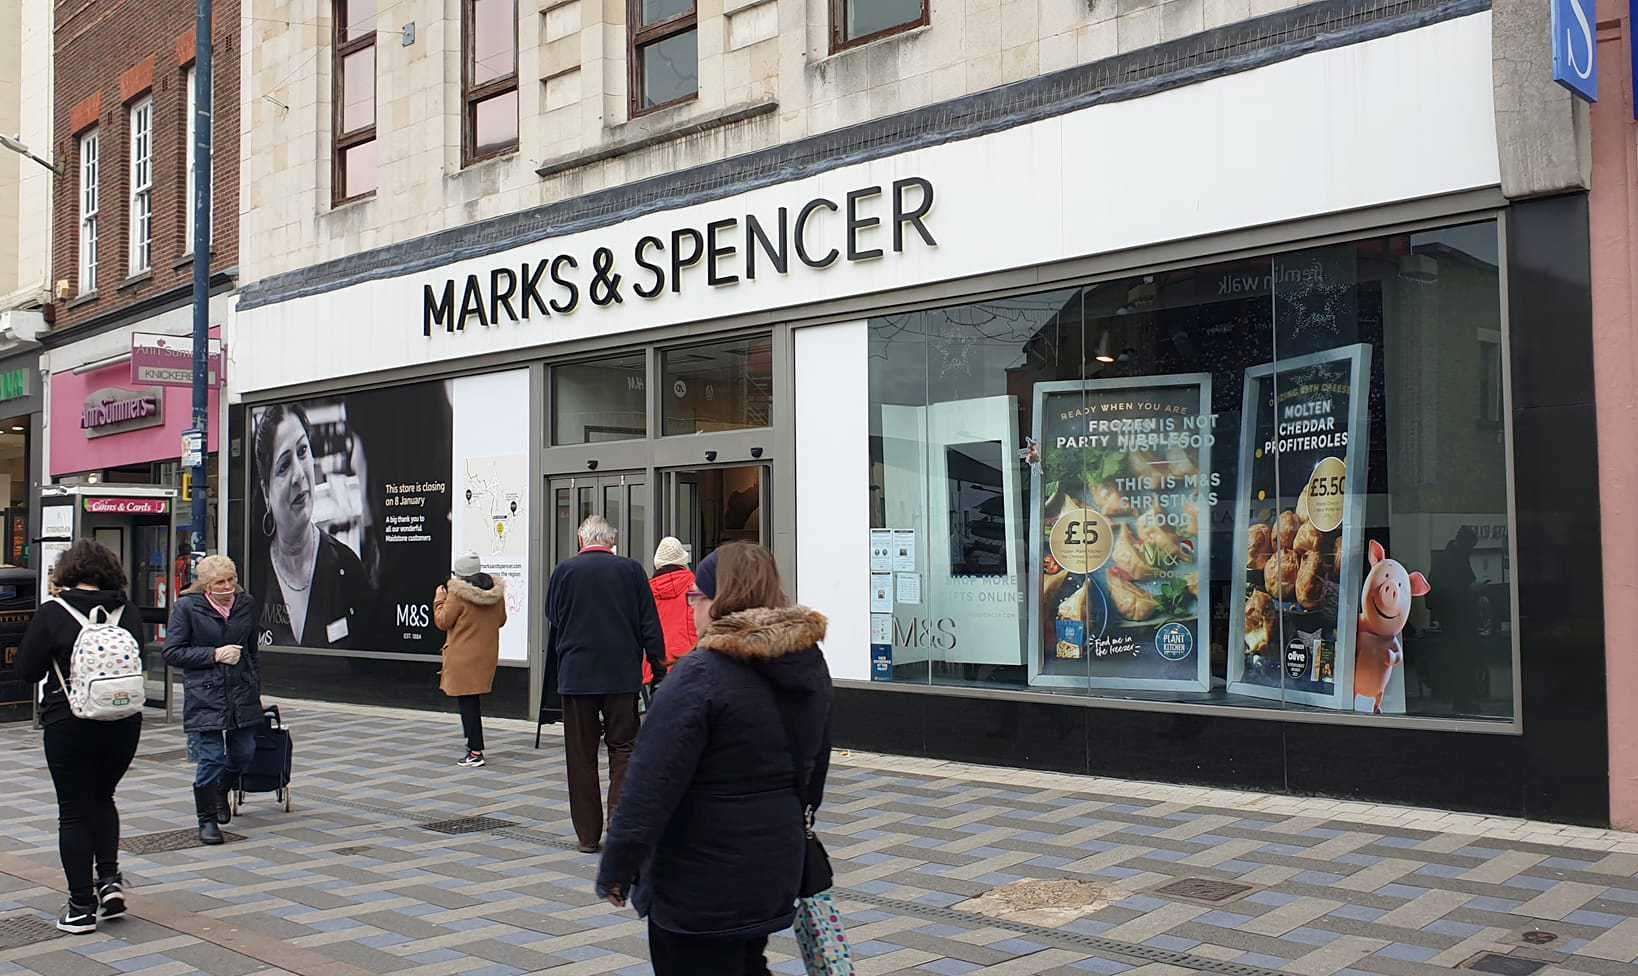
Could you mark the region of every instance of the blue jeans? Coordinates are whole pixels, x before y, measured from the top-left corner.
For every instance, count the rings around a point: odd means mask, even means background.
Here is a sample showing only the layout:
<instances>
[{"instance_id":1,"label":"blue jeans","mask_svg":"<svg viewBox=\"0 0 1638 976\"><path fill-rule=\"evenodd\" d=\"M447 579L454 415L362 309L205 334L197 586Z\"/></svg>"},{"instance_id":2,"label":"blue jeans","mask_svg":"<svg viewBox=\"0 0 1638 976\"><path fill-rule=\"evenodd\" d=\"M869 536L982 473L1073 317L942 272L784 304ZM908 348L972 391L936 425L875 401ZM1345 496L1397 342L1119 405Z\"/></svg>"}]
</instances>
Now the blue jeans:
<instances>
[{"instance_id":1,"label":"blue jeans","mask_svg":"<svg viewBox=\"0 0 1638 976\"><path fill-rule=\"evenodd\" d=\"M197 764L194 787L203 787L216 783L231 784L252 762L255 750L255 726L222 732L188 733L188 754Z\"/></svg>"}]
</instances>

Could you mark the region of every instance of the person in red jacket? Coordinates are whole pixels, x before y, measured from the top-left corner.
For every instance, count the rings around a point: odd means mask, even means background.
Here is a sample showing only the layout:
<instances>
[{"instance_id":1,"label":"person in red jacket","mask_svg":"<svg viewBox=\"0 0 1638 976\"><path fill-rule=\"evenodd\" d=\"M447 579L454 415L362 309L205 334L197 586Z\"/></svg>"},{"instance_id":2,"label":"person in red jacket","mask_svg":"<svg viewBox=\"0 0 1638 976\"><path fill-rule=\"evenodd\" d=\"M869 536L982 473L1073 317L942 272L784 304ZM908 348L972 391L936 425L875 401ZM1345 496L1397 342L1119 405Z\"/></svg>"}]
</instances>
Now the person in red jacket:
<instances>
[{"instance_id":1,"label":"person in red jacket","mask_svg":"<svg viewBox=\"0 0 1638 976\"><path fill-rule=\"evenodd\" d=\"M665 641L667 669L676 665L677 660L694 649L697 642L697 634L692 612L687 601L687 595L695 583L694 573L689 569L690 553L677 538L667 536L659 543L654 556L654 572L649 584L657 607ZM651 669L645 659L643 679L646 686L652 683Z\"/></svg>"}]
</instances>

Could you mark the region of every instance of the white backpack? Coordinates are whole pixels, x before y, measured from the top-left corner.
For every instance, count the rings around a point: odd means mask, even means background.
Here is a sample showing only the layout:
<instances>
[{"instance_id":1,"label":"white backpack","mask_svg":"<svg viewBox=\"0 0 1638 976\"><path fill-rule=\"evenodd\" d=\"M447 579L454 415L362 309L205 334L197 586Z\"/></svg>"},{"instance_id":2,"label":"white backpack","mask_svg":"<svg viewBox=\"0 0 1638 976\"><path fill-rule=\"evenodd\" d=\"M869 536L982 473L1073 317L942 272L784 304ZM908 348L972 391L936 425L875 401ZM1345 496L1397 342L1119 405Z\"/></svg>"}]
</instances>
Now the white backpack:
<instances>
[{"instance_id":1,"label":"white backpack","mask_svg":"<svg viewBox=\"0 0 1638 976\"><path fill-rule=\"evenodd\" d=\"M93 608L90 620L60 597L55 601L78 621L81 629L70 654L69 679L65 679L54 661L53 667L64 689L72 714L83 720L114 721L140 714L144 706L146 693L139 646L132 634L119 624L123 606L110 615L103 607Z\"/></svg>"}]
</instances>

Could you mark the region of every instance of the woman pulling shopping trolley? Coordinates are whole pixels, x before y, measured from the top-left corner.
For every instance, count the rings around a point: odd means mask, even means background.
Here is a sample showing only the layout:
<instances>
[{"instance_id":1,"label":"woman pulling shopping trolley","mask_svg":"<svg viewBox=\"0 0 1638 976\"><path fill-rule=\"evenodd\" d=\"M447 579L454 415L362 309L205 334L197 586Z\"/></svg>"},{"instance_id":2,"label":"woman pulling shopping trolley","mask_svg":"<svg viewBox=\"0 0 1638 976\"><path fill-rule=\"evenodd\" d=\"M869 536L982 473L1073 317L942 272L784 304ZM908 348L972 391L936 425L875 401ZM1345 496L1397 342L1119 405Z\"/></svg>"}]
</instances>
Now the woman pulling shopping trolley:
<instances>
[{"instance_id":1,"label":"woman pulling shopping trolley","mask_svg":"<svg viewBox=\"0 0 1638 976\"><path fill-rule=\"evenodd\" d=\"M231 821L230 786L254 759L257 732L263 724L259 659L256 645L258 613L255 600L239 587L236 566L226 555L210 555L198 563L195 584L177 601L166 630L165 663L184 672L184 730L188 735L189 753L197 760L194 794L200 842L220 845L224 839L219 825Z\"/></svg>"}]
</instances>

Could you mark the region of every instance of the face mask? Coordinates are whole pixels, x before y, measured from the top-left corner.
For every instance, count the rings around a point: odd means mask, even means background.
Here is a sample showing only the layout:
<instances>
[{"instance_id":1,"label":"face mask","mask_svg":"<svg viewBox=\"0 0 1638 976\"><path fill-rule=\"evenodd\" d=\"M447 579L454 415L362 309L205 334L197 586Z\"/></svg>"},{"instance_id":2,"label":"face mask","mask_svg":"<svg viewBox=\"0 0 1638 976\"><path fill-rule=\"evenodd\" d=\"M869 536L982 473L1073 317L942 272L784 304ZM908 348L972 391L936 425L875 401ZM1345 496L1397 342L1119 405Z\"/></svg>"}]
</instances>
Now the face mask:
<instances>
[{"instance_id":1,"label":"face mask","mask_svg":"<svg viewBox=\"0 0 1638 976\"><path fill-rule=\"evenodd\" d=\"M234 598L234 594L230 593L226 594L217 594L213 592L206 592L207 598L211 603L220 608L225 609L231 608Z\"/></svg>"}]
</instances>

